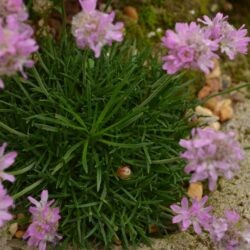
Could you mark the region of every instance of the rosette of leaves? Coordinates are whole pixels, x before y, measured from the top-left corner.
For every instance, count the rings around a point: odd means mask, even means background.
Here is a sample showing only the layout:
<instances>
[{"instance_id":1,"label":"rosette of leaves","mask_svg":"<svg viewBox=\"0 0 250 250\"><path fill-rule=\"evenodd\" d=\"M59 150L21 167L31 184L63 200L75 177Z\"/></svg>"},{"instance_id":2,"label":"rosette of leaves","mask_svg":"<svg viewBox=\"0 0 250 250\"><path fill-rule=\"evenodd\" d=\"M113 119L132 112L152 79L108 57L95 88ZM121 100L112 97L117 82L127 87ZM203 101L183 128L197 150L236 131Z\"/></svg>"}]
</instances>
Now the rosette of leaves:
<instances>
[{"instance_id":1,"label":"rosette of leaves","mask_svg":"<svg viewBox=\"0 0 250 250\"><path fill-rule=\"evenodd\" d=\"M156 225L159 233L166 233L171 217L167 206L180 198L183 192L183 185L187 179L183 172L184 163L179 159L180 148L178 144L179 140L189 134L190 129L183 117L190 104L188 86L182 75L168 76L161 70L161 64L150 48L145 48L137 51L133 42L127 42L104 49L100 58L96 60L91 51L80 51L66 35L59 45L48 38L40 44L40 49L35 67L30 70L27 81L18 77L6 80L6 88L0 95L0 110L1 114L0 131L0 140L9 142L10 147L18 151L18 157L12 172L16 177L16 181L10 190L16 201L17 207L27 211L27 195L38 197L41 191L46 188L61 210L60 231L64 238L59 249L69 244L93 249L93 243L103 245L108 249L115 240L119 239L125 247L140 241L148 242L147 226ZM116 174L117 169L124 164L130 166L133 175L127 180L120 180Z\"/></svg>"}]
</instances>

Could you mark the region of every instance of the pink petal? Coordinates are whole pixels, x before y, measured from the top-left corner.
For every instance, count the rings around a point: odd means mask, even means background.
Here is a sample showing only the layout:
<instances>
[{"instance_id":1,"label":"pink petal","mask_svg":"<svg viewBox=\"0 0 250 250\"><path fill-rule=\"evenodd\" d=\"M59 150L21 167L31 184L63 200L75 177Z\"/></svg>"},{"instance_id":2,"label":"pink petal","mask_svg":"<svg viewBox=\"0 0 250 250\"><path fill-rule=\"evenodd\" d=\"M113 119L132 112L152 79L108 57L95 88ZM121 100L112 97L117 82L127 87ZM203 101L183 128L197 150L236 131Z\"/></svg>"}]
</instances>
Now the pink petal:
<instances>
[{"instance_id":1,"label":"pink petal","mask_svg":"<svg viewBox=\"0 0 250 250\"><path fill-rule=\"evenodd\" d=\"M4 180L7 180L13 183L15 181L15 177L13 175L5 173L1 172L3 173L0 173L0 177Z\"/></svg>"},{"instance_id":2,"label":"pink petal","mask_svg":"<svg viewBox=\"0 0 250 250\"><path fill-rule=\"evenodd\" d=\"M172 223L175 223L173 224L181 222L183 220L183 216L181 215L176 215L178 216L174 216L172 220Z\"/></svg>"},{"instance_id":3,"label":"pink petal","mask_svg":"<svg viewBox=\"0 0 250 250\"><path fill-rule=\"evenodd\" d=\"M174 204L169 207L176 213L180 213L183 209L179 206Z\"/></svg>"},{"instance_id":4,"label":"pink petal","mask_svg":"<svg viewBox=\"0 0 250 250\"><path fill-rule=\"evenodd\" d=\"M43 190L41 194L41 202L44 204L46 204L48 200L48 190Z\"/></svg>"},{"instance_id":5,"label":"pink petal","mask_svg":"<svg viewBox=\"0 0 250 250\"><path fill-rule=\"evenodd\" d=\"M96 8L97 0L79 0L79 2L84 11L88 13L89 12L94 11Z\"/></svg>"},{"instance_id":6,"label":"pink petal","mask_svg":"<svg viewBox=\"0 0 250 250\"><path fill-rule=\"evenodd\" d=\"M2 79L0 79L0 89L4 89L4 81L3 83Z\"/></svg>"},{"instance_id":7,"label":"pink petal","mask_svg":"<svg viewBox=\"0 0 250 250\"><path fill-rule=\"evenodd\" d=\"M3 143L1 147L0 148L0 157L2 157L4 153L7 146L7 143Z\"/></svg>"},{"instance_id":8,"label":"pink petal","mask_svg":"<svg viewBox=\"0 0 250 250\"><path fill-rule=\"evenodd\" d=\"M202 233L202 230L198 222L194 221L193 224L194 230L198 235Z\"/></svg>"},{"instance_id":9,"label":"pink petal","mask_svg":"<svg viewBox=\"0 0 250 250\"><path fill-rule=\"evenodd\" d=\"M182 208L187 209L188 209L189 205L188 200L186 197L183 197L181 201L181 204Z\"/></svg>"}]
</instances>

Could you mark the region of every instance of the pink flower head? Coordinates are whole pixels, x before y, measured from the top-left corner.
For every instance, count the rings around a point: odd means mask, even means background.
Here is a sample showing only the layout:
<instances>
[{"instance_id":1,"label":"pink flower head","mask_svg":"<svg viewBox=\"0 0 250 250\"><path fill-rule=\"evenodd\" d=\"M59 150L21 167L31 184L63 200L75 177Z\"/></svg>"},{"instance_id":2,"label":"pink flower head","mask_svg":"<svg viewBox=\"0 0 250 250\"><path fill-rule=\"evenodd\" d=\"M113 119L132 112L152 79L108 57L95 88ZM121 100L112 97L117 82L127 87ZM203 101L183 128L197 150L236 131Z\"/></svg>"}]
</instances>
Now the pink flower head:
<instances>
[{"instance_id":1,"label":"pink flower head","mask_svg":"<svg viewBox=\"0 0 250 250\"><path fill-rule=\"evenodd\" d=\"M205 31L198 25L194 21L189 24L185 23L177 23L175 27L175 31L167 30L165 35L162 39L163 46L168 47L168 55L163 57L164 64L163 69L167 71L169 74L173 74L180 70L189 68L194 69L199 69L208 74L210 68L214 66L213 59L219 57L214 53L218 48L217 42L210 40L207 35Z\"/></svg>"},{"instance_id":2,"label":"pink flower head","mask_svg":"<svg viewBox=\"0 0 250 250\"><path fill-rule=\"evenodd\" d=\"M18 20L23 21L27 19L28 18L28 14L24 5L23 0L0 0L0 18L5 18L10 15L14 15L16 16Z\"/></svg>"},{"instance_id":3,"label":"pink flower head","mask_svg":"<svg viewBox=\"0 0 250 250\"><path fill-rule=\"evenodd\" d=\"M111 45L114 40L119 42L123 40L123 29L124 25L120 22L113 24L114 19L115 15L114 12L109 14L96 10L96 0L80 0L80 3L83 9L80 13L73 17L72 24L72 33L76 40L77 46L82 49L87 48L87 47L94 51L95 57L99 57L101 52L102 47L106 45Z\"/></svg>"},{"instance_id":4,"label":"pink flower head","mask_svg":"<svg viewBox=\"0 0 250 250\"><path fill-rule=\"evenodd\" d=\"M5 150L7 146L7 143L3 143L1 147L0 148L0 179L3 180L7 180L11 182L13 182L15 181L15 177L13 175L5 173L4 170L9 167L15 162L15 157L16 159L17 153L14 151L10 152L6 154L4 154Z\"/></svg>"},{"instance_id":5,"label":"pink flower head","mask_svg":"<svg viewBox=\"0 0 250 250\"><path fill-rule=\"evenodd\" d=\"M226 210L225 213L225 217L228 223L230 224L234 224L238 223L240 219L240 215L236 212L231 210Z\"/></svg>"},{"instance_id":6,"label":"pink flower head","mask_svg":"<svg viewBox=\"0 0 250 250\"><path fill-rule=\"evenodd\" d=\"M205 203L207 202L208 198L206 195L205 197L203 197L201 201L193 200L191 207L189 207L189 203L187 198L183 197L181 202L181 206L174 204L170 206L174 213L178 214L177 215L173 217L172 223L181 223L181 228L184 232L185 231L189 228L190 225L193 225L194 229L194 230L197 234L201 234L202 230L202 226L205 229L209 227L209 223L212 216L208 213L212 210L212 206L206 207L204 207Z\"/></svg>"},{"instance_id":7,"label":"pink flower head","mask_svg":"<svg viewBox=\"0 0 250 250\"><path fill-rule=\"evenodd\" d=\"M234 132L225 133L220 131L216 131L210 128L202 129L198 128L192 130L192 138L189 140L181 140L179 144L187 150L180 155L188 162L185 168L185 173L191 173L192 175L190 182L195 182L204 180L208 178L209 185L209 189L212 191L216 189L217 180L219 176L223 176L228 179L232 178L237 170L239 170L239 163L243 158L244 152L239 143L235 139Z\"/></svg>"},{"instance_id":8,"label":"pink flower head","mask_svg":"<svg viewBox=\"0 0 250 250\"><path fill-rule=\"evenodd\" d=\"M36 246L40 250L46 250L46 246L47 242L55 243L63 237L57 234L58 224L60 217L59 212L59 208L54 208L50 207L54 202L54 200L48 201L48 190L43 190L41 194L41 199L39 202L32 197L28 197L31 203L35 204L35 207L30 207L29 211L32 215L32 222L28 228L24 236L24 240L25 239L29 238L28 243L29 246Z\"/></svg>"},{"instance_id":9,"label":"pink flower head","mask_svg":"<svg viewBox=\"0 0 250 250\"><path fill-rule=\"evenodd\" d=\"M239 249L245 249L243 242L241 238L243 236L241 232L237 226L236 228L236 224L239 222L240 216L240 215L234 211L232 211L226 210L224 218L217 218L214 216L208 230L210 235L210 237L216 246L220 249L234 250Z\"/></svg>"},{"instance_id":10,"label":"pink flower head","mask_svg":"<svg viewBox=\"0 0 250 250\"><path fill-rule=\"evenodd\" d=\"M247 53L247 48L248 44L250 41L250 37L247 37L247 29L244 29L244 24L238 31L235 27L228 23L227 18L228 20L228 16L223 16L223 14L221 13L217 13L213 20L206 16L203 16L204 20L200 19L197 20L208 26L204 27L204 28L206 32L209 36L211 40L216 40L219 44L219 45L221 52L226 54L231 60L235 58L235 57L238 53L245 54Z\"/></svg>"},{"instance_id":11,"label":"pink flower head","mask_svg":"<svg viewBox=\"0 0 250 250\"><path fill-rule=\"evenodd\" d=\"M37 51L38 47L35 41L32 37L33 33L31 26L20 22L14 15L9 15L4 22L4 20L0 18L0 76L7 75L12 75L19 71L21 72L24 77L26 76L23 69L25 67L33 67L33 62L30 58L31 54ZM1 80L0 87L3 88L3 83Z\"/></svg>"},{"instance_id":12,"label":"pink flower head","mask_svg":"<svg viewBox=\"0 0 250 250\"><path fill-rule=\"evenodd\" d=\"M8 195L6 190L4 188L0 182L0 227L3 227L4 223L11 220L12 219L12 215L8 212L9 208L14 207L14 203L12 198Z\"/></svg>"}]
</instances>

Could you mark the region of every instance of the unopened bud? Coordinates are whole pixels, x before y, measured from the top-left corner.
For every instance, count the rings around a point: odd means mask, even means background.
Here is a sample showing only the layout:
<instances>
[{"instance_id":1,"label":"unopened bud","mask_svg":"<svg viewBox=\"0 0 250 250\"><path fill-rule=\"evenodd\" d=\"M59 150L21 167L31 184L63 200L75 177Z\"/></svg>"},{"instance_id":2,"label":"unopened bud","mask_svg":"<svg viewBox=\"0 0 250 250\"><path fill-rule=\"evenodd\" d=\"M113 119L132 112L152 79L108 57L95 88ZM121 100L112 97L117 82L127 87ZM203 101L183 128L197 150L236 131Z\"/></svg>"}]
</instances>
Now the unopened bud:
<instances>
[{"instance_id":1,"label":"unopened bud","mask_svg":"<svg viewBox=\"0 0 250 250\"><path fill-rule=\"evenodd\" d=\"M132 171L131 173L131 170L129 166L121 166L123 167L119 167L117 170L117 175L120 179L124 180L128 179L131 175Z\"/></svg>"}]
</instances>

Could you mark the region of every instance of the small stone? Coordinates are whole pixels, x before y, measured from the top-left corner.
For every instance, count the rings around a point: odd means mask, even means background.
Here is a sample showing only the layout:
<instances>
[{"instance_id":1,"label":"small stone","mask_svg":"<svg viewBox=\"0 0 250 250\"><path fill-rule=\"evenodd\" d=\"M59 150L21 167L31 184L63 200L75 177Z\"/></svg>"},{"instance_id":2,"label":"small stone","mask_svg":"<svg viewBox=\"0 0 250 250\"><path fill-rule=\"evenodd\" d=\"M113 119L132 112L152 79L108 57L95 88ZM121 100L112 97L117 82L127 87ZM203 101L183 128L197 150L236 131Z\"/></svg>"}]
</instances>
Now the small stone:
<instances>
[{"instance_id":1,"label":"small stone","mask_svg":"<svg viewBox=\"0 0 250 250\"><path fill-rule=\"evenodd\" d=\"M156 224L151 224L150 226L149 224L148 231L150 234L154 234L158 233L159 229L158 231L158 228Z\"/></svg>"},{"instance_id":2,"label":"small stone","mask_svg":"<svg viewBox=\"0 0 250 250\"><path fill-rule=\"evenodd\" d=\"M217 122L219 119L219 117L214 114L213 113L212 111L206 108L199 106L197 106L195 110L195 112L198 117L198 124L202 126L204 125L208 125L212 123Z\"/></svg>"},{"instance_id":3,"label":"small stone","mask_svg":"<svg viewBox=\"0 0 250 250\"><path fill-rule=\"evenodd\" d=\"M119 167L117 170L117 172L116 172L118 177L123 180L126 180L130 178L132 172L131 171L130 167L128 166L121 166L123 167Z\"/></svg>"},{"instance_id":4,"label":"small stone","mask_svg":"<svg viewBox=\"0 0 250 250\"><path fill-rule=\"evenodd\" d=\"M139 19L138 13L135 7L130 6L126 6L125 8L124 6L124 14L130 18L131 19L137 22Z\"/></svg>"},{"instance_id":5,"label":"small stone","mask_svg":"<svg viewBox=\"0 0 250 250\"><path fill-rule=\"evenodd\" d=\"M244 102L245 101L245 97L244 94L243 94L239 92L232 92L230 96L233 102L237 103L238 102Z\"/></svg>"},{"instance_id":6,"label":"small stone","mask_svg":"<svg viewBox=\"0 0 250 250\"><path fill-rule=\"evenodd\" d=\"M214 61L214 67L212 71L208 74L205 75L206 79L207 80L213 78L220 78L221 76L221 71L219 62L216 58Z\"/></svg>"},{"instance_id":7,"label":"small stone","mask_svg":"<svg viewBox=\"0 0 250 250\"><path fill-rule=\"evenodd\" d=\"M193 182L195 183L190 183L187 194L188 194L189 197L193 199L197 199L199 202L202 198L203 194L203 186L201 182Z\"/></svg>"},{"instance_id":8,"label":"small stone","mask_svg":"<svg viewBox=\"0 0 250 250\"><path fill-rule=\"evenodd\" d=\"M12 223L9 227L8 231L10 232L11 236L14 236L18 229L18 223Z\"/></svg>"},{"instance_id":9,"label":"small stone","mask_svg":"<svg viewBox=\"0 0 250 250\"><path fill-rule=\"evenodd\" d=\"M226 107L223 107L220 112L220 121L224 122L225 121L232 119L234 114L233 108L230 106Z\"/></svg>"},{"instance_id":10,"label":"small stone","mask_svg":"<svg viewBox=\"0 0 250 250\"><path fill-rule=\"evenodd\" d=\"M25 234L25 231L21 230L19 230L15 233L15 237L19 239L22 239L24 234Z\"/></svg>"},{"instance_id":11,"label":"small stone","mask_svg":"<svg viewBox=\"0 0 250 250\"><path fill-rule=\"evenodd\" d=\"M221 97L219 96L215 96L217 97L213 97L209 99L208 100L204 105L204 106L212 111L214 111L217 105L217 104L221 99Z\"/></svg>"},{"instance_id":12,"label":"small stone","mask_svg":"<svg viewBox=\"0 0 250 250\"><path fill-rule=\"evenodd\" d=\"M217 92L222 89L221 82L220 78L216 77L217 78L211 78L206 80L206 85L210 87L212 92Z\"/></svg>"},{"instance_id":13,"label":"small stone","mask_svg":"<svg viewBox=\"0 0 250 250\"><path fill-rule=\"evenodd\" d=\"M226 1L223 5L223 9L227 12L232 11L233 7L233 4L229 2Z\"/></svg>"},{"instance_id":14,"label":"small stone","mask_svg":"<svg viewBox=\"0 0 250 250\"><path fill-rule=\"evenodd\" d=\"M195 113L199 116L214 116L213 112L210 110L201 106L197 106L195 109Z\"/></svg>"},{"instance_id":15,"label":"small stone","mask_svg":"<svg viewBox=\"0 0 250 250\"><path fill-rule=\"evenodd\" d=\"M118 246L121 246L122 245L122 241L116 236L114 236L113 239L113 243Z\"/></svg>"},{"instance_id":16,"label":"small stone","mask_svg":"<svg viewBox=\"0 0 250 250\"><path fill-rule=\"evenodd\" d=\"M202 100L203 99L209 95L212 91L212 90L209 86L205 86L199 91L198 95L198 99Z\"/></svg>"},{"instance_id":17,"label":"small stone","mask_svg":"<svg viewBox=\"0 0 250 250\"><path fill-rule=\"evenodd\" d=\"M218 122L212 122L214 123L210 123L207 127L211 128L217 131L219 131L221 127L221 124Z\"/></svg>"},{"instance_id":18,"label":"small stone","mask_svg":"<svg viewBox=\"0 0 250 250\"><path fill-rule=\"evenodd\" d=\"M219 5L215 3L211 5L210 10L213 12L217 12L219 8Z\"/></svg>"},{"instance_id":19,"label":"small stone","mask_svg":"<svg viewBox=\"0 0 250 250\"><path fill-rule=\"evenodd\" d=\"M223 75L222 78L222 90L226 90L227 89L232 85L232 81L230 76L226 75Z\"/></svg>"},{"instance_id":20,"label":"small stone","mask_svg":"<svg viewBox=\"0 0 250 250\"><path fill-rule=\"evenodd\" d=\"M25 217L26 216L22 213L18 213L16 217L16 218L20 220L20 219L24 219Z\"/></svg>"},{"instance_id":21,"label":"small stone","mask_svg":"<svg viewBox=\"0 0 250 250\"><path fill-rule=\"evenodd\" d=\"M219 116L221 121L223 122L228 120L232 118L234 114L233 108L232 107L232 103L231 99L224 99L217 103L215 110L214 109L215 114Z\"/></svg>"}]
</instances>

